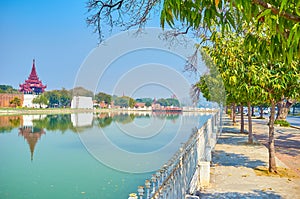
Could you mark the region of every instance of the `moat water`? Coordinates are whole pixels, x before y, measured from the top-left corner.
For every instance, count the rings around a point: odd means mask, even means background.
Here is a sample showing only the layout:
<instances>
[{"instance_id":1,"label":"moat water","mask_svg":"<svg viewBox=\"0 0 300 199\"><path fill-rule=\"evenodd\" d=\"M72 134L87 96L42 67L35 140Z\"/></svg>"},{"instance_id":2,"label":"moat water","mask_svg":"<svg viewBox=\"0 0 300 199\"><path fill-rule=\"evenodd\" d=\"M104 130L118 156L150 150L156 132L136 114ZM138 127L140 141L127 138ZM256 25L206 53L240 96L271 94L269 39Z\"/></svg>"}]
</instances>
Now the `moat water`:
<instances>
[{"instance_id":1,"label":"moat water","mask_svg":"<svg viewBox=\"0 0 300 199\"><path fill-rule=\"evenodd\" d=\"M52 115L34 115L0 116L0 199L52 199L56 198L71 199L127 199L130 192L137 192L137 185L143 185L146 179L150 178L153 172L163 166L187 139L195 128L199 128L206 122L210 115L191 113L175 114L164 114L140 113L136 114L122 113L102 113L97 115L92 113L84 113L80 114Z\"/></svg>"}]
</instances>

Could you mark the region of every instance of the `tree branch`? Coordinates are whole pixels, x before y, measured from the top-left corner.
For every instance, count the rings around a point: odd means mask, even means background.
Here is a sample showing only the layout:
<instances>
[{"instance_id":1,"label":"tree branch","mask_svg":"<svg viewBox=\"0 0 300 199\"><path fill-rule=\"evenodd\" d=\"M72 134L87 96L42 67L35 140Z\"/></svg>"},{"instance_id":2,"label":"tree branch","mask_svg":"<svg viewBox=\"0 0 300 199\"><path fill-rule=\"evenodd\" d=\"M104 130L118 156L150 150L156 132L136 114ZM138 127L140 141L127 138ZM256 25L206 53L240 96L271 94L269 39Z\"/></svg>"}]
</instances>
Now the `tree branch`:
<instances>
[{"instance_id":1,"label":"tree branch","mask_svg":"<svg viewBox=\"0 0 300 199\"><path fill-rule=\"evenodd\" d=\"M296 22L300 22L300 17L292 14L291 13L283 12L285 11L280 12L280 10L274 6L262 0L252 0L253 3L261 6L267 9L271 9L272 13L276 15L279 14L279 16L281 16L289 20L295 21Z\"/></svg>"}]
</instances>

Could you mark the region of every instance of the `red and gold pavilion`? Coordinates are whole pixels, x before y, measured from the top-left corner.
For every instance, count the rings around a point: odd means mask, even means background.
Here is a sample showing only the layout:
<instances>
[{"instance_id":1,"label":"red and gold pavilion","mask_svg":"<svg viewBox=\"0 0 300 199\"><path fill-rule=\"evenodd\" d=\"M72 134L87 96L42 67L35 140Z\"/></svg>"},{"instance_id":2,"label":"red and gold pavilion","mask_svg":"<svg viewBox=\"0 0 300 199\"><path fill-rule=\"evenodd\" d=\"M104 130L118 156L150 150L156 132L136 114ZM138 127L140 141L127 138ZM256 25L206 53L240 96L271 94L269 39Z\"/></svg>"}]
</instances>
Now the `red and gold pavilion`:
<instances>
[{"instance_id":1,"label":"red and gold pavilion","mask_svg":"<svg viewBox=\"0 0 300 199\"><path fill-rule=\"evenodd\" d=\"M19 91L24 93L25 94L39 94L43 93L46 87L46 85L43 85L41 81L38 77L36 71L35 65L35 61L33 58L33 63L31 72L27 80L25 80L25 83L19 85L20 87Z\"/></svg>"}]
</instances>

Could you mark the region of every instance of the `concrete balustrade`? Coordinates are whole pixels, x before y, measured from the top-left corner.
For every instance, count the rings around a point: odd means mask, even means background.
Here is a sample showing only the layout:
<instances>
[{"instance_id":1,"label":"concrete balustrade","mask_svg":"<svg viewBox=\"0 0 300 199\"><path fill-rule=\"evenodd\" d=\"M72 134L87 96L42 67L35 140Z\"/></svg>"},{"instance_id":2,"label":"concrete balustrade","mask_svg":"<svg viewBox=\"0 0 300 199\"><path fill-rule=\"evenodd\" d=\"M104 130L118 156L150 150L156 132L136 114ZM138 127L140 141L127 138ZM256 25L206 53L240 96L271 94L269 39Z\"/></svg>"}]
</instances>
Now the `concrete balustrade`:
<instances>
[{"instance_id":1,"label":"concrete balustrade","mask_svg":"<svg viewBox=\"0 0 300 199\"><path fill-rule=\"evenodd\" d=\"M138 193L131 193L128 199L138 198L141 199L171 199L178 198L195 199L200 198L194 194L203 188L208 186L210 182L210 168L212 157L212 152L222 129L221 122L221 112L216 112L201 128L194 131L191 135L187 142L183 144L180 148L166 164L160 169L152 175L151 179L144 180L146 185L138 186Z\"/></svg>"}]
</instances>

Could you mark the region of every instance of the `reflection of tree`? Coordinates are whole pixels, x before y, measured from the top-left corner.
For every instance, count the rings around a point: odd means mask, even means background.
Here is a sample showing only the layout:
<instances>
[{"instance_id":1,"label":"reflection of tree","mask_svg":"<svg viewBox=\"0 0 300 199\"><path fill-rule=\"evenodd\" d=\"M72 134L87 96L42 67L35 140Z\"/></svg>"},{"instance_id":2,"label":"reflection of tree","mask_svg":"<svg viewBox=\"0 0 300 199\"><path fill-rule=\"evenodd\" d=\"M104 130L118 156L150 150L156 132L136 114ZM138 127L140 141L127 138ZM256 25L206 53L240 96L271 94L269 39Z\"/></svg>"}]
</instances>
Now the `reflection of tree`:
<instances>
[{"instance_id":1,"label":"reflection of tree","mask_svg":"<svg viewBox=\"0 0 300 199\"><path fill-rule=\"evenodd\" d=\"M110 116L108 113L100 113L97 118L97 123L99 127L103 128L108 126L113 122L111 121L123 124L127 124L132 122L137 118L149 118L151 117L150 114L141 115L139 114L118 113L114 113ZM166 120L171 120L175 122L178 119L180 114L172 113L167 113L163 112L165 113L156 113L152 115L154 117L163 120L168 119Z\"/></svg>"},{"instance_id":2,"label":"reflection of tree","mask_svg":"<svg viewBox=\"0 0 300 199\"><path fill-rule=\"evenodd\" d=\"M33 120L33 125L36 127L40 128L44 128L50 131L60 130L60 131L64 132L69 129L73 131L77 131L76 130L73 126L71 120L71 115L69 114L59 114L57 115L48 115L43 119L37 120Z\"/></svg>"},{"instance_id":3,"label":"reflection of tree","mask_svg":"<svg viewBox=\"0 0 300 199\"><path fill-rule=\"evenodd\" d=\"M21 121L20 117L16 117L14 118L10 118L9 121L11 126L14 127L19 127L21 123Z\"/></svg>"},{"instance_id":4,"label":"reflection of tree","mask_svg":"<svg viewBox=\"0 0 300 199\"><path fill-rule=\"evenodd\" d=\"M162 113L156 112L153 116L160 119L174 120L174 121L178 119L180 114L181 113L170 113L160 112Z\"/></svg>"},{"instance_id":5,"label":"reflection of tree","mask_svg":"<svg viewBox=\"0 0 300 199\"><path fill-rule=\"evenodd\" d=\"M21 124L22 119L21 117L23 116L1 116L0 119L0 133L6 133L11 132L11 130L20 126Z\"/></svg>"},{"instance_id":6,"label":"reflection of tree","mask_svg":"<svg viewBox=\"0 0 300 199\"><path fill-rule=\"evenodd\" d=\"M7 133L11 132L11 131L13 128L9 126L7 127L0 127L0 133Z\"/></svg>"},{"instance_id":7,"label":"reflection of tree","mask_svg":"<svg viewBox=\"0 0 300 199\"><path fill-rule=\"evenodd\" d=\"M150 118L150 115L148 114L144 115L135 115L135 118Z\"/></svg>"},{"instance_id":8,"label":"reflection of tree","mask_svg":"<svg viewBox=\"0 0 300 199\"><path fill-rule=\"evenodd\" d=\"M166 119L171 120L177 120L179 118L179 114L166 114L165 118L166 116Z\"/></svg>"},{"instance_id":9,"label":"reflection of tree","mask_svg":"<svg viewBox=\"0 0 300 199\"><path fill-rule=\"evenodd\" d=\"M111 119L113 118L109 116L108 113L101 113L97 118L97 123L99 127L103 128L110 125L113 119Z\"/></svg>"},{"instance_id":10,"label":"reflection of tree","mask_svg":"<svg viewBox=\"0 0 300 199\"><path fill-rule=\"evenodd\" d=\"M113 121L117 122L118 123L127 124L133 122L134 118L135 120L135 115L133 114L126 114L120 113L122 114L114 115L113 117Z\"/></svg>"}]
</instances>

